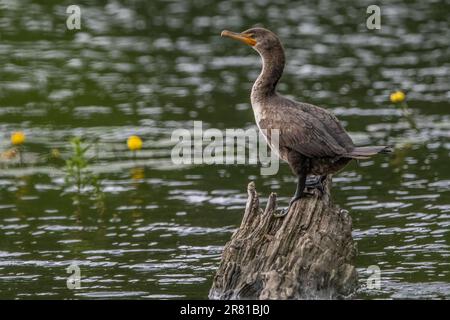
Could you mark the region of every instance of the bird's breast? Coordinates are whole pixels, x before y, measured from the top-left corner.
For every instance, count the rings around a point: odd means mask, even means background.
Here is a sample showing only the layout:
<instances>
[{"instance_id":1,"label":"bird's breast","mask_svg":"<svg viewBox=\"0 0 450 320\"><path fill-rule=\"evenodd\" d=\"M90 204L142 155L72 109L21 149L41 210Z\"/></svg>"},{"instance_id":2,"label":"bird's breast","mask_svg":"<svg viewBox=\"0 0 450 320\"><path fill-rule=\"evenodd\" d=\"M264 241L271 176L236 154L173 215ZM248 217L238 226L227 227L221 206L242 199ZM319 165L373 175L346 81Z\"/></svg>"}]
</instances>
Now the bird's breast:
<instances>
[{"instance_id":1,"label":"bird's breast","mask_svg":"<svg viewBox=\"0 0 450 320\"><path fill-rule=\"evenodd\" d=\"M279 140L280 128L276 125L276 121L266 108L258 104L252 104L253 109L256 123L267 144L268 144L272 151L276 153L281 159L285 160L285 156L283 150L280 150ZM277 139L274 135L278 135Z\"/></svg>"}]
</instances>

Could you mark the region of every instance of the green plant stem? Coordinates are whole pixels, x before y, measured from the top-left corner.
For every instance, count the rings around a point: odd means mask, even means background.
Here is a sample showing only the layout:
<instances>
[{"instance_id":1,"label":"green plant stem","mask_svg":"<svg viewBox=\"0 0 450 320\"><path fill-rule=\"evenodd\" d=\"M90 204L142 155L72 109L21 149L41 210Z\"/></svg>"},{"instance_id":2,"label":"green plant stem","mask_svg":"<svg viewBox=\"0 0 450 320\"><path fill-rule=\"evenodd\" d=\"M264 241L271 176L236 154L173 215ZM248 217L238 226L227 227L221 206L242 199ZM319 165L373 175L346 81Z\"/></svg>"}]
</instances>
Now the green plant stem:
<instances>
[{"instance_id":1,"label":"green plant stem","mask_svg":"<svg viewBox=\"0 0 450 320\"><path fill-rule=\"evenodd\" d=\"M21 167L23 164L23 160L22 149L20 146L18 149L19 156L19 160Z\"/></svg>"},{"instance_id":2,"label":"green plant stem","mask_svg":"<svg viewBox=\"0 0 450 320\"><path fill-rule=\"evenodd\" d=\"M409 110L408 106L406 102L401 102L400 105L403 115L406 119L410 125L412 129L416 130L414 131L419 131L417 127L416 123Z\"/></svg>"},{"instance_id":3,"label":"green plant stem","mask_svg":"<svg viewBox=\"0 0 450 320\"><path fill-rule=\"evenodd\" d=\"M82 193L85 186L93 187L94 191L88 192L91 196L95 196L96 205L99 210L103 212L105 209L104 198L98 178L95 174L93 174L89 168L92 159L87 159L86 155L90 146L85 147L80 138L74 138L71 140L72 150L72 156L66 160L66 179L65 177L66 184L76 188L73 198L73 204L77 206L77 212L81 212L81 203L84 197Z\"/></svg>"},{"instance_id":4,"label":"green plant stem","mask_svg":"<svg viewBox=\"0 0 450 320\"><path fill-rule=\"evenodd\" d=\"M81 192L81 170L78 166L77 169L77 186L78 194L82 193Z\"/></svg>"}]
</instances>

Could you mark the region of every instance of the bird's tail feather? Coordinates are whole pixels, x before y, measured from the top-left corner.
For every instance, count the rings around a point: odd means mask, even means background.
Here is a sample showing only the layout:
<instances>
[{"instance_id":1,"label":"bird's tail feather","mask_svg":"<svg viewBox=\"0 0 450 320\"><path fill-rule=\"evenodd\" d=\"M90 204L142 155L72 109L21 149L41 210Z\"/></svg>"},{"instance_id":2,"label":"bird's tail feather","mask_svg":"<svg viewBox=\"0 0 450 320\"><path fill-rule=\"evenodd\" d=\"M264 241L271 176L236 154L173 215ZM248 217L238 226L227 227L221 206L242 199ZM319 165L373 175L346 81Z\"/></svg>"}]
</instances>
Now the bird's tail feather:
<instances>
[{"instance_id":1,"label":"bird's tail feather","mask_svg":"<svg viewBox=\"0 0 450 320\"><path fill-rule=\"evenodd\" d=\"M346 155L350 158L357 159L367 159L374 155L379 154L385 154L390 153L394 150L390 147L386 146L368 146L364 147L356 147L348 154Z\"/></svg>"}]
</instances>

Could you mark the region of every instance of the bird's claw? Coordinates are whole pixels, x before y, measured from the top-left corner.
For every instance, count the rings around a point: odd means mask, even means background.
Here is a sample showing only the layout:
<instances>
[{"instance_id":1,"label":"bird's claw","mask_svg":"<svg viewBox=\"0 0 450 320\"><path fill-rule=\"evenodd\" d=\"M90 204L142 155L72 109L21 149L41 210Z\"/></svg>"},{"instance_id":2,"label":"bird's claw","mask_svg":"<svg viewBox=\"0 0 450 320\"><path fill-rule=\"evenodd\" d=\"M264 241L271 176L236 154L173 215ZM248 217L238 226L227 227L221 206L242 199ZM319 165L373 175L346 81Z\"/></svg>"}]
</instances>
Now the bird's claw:
<instances>
[{"instance_id":1,"label":"bird's claw","mask_svg":"<svg viewBox=\"0 0 450 320\"><path fill-rule=\"evenodd\" d=\"M285 216L286 216L289 210L289 208L285 208L278 211L279 212L274 212L273 215L275 218L281 218Z\"/></svg>"},{"instance_id":2,"label":"bird's claw","mask_svg":"<svg viewBox=\"0 0 450 320\"><path fill-rule=\"evenodd\" d=\"M325 190L323 184L326 178L326 176L314 176L308 178L305 183L305 188L312 189L318 189L320 193L321 196L323 196L325 192ZM280 210L277 212L273 213L273 216L277 218L281 218L287 215L290 209L294 202L306 196L314 196L314 193L310 192L303 191L300 196L294 197L290 202L288 207Z\"/></svg>"},{"instance_id":3,"label":"bird's claw","mask_svg":"<svg viewBox=\"0 0 450 320\"><path fill-rule=\"evenodd\" d=\"M281 218L287 215L290 210L291 206L298 200L302 198L302 196L303 196L307 194L308 193L303 193L301 197L300 195L299 197L291 199L288 207L283 209L282 209L278 212L273 213L273 216L277 218Z\"/></svg>"},{"instance_id":4,"label":"bird's claw","mask_svg":"<svg viewBox=\"0 0 450 320\"><path fill-rule=\"evenodd\" d=\"M305 187L309 189L315 189L319 190L321 197L325 192L323 182L325 180L326 176L324 177L317 176L315 177L311 177L306 180ZM311 195L313 195L313 193L308 193Z\"/></svg>"}]
</instances>

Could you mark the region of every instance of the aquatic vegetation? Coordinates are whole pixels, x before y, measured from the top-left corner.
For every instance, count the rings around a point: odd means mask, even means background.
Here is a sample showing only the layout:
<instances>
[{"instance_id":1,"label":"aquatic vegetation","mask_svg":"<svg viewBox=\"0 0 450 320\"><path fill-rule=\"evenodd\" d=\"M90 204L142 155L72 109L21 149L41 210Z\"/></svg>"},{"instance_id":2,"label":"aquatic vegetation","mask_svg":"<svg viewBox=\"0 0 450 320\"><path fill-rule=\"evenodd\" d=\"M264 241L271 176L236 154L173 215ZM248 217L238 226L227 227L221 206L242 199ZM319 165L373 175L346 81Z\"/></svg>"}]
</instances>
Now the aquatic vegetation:
<instances>
[{"instance_id":1,"label":"aquatic vegetation","mask_svg":"<svg viewBox=\"0 0 450 320\"><path fill-rule=\"evenodd\" d=\"M4 151L0 153L0 160L10 160L16 157L19 152L19 149L17 148L11 148L9 149Z\"/></svg>"},{"instance_id":2,"label":"aquatic vegetation","mask_svg":"<svg viewBox=\"0 0 450 320\"><path fill-rule=\"evenodd\" d=\"M104 212L104 195L101 188L99 177L93 173L90 169L92 159L88 159L87 153L91 146L85 146L79 137L71 138L72 155L66 160L65 171L66 174L65 178L65 182L68 187L72 187L75 186L76 191L73 198L73 202L79 207L81 200L81 196L85 194L95 201L96 207L99 211Z\"/></svg>"},{"instance_id":3,"label":"aquatic vegetation","mask_svg":"<svg viewBox=\"0 0 450 320\"><path fill-rule=\"evenodd\" d=\"M55 159L59 159L61 156L59 149L53 148L50 152L50 157Z\"/></svg>"},{"instance_id":4,"label":"aquatic vegetation","mask_svg":"<svg viewBox=\"0 0 450 320\"><path fill-rule=\"evenodd\" d=\"M46 163L53 164L59 166L62 164L65 164L65 161L61 154L61 152L59 149L55 148L52 148L47 154L46 152L44 159L48 162Z\"/></svg>"},{"instance_id":5,"label":"aquatic vegetation","mask_svg":"<svg viewBox=\"0 0 450 320\"><path fill-rule=\"evenodd\" d=\"M128 149L133 152L133 156L134 158L136 157L136 153L137 151L142 149L142 145L143 145L142 139L139 136L133 135L129 137L128 136L127 143Z\"/></svg>"},{"instance_id":6,"label":"aquatic vegetation","mask_svg":"<svg viewBox=\"0 0 450 320\"><path fill-rule=\"evenodd\" d=\"M90 146L84 147L82 145L81 138L74 138L70 141L72 148L72 154L70 158L66 160L66 175L65 180L67 184L71 184L76 185L77 193L81 193L82 189L90 180L90 174L87 169L88 165L88 161L86 157L86 153Z\"/></svg>"},{"instance_id":7,"label":"aquatic vegetation","mask_svg":"<svg viewBox=\"0 0 450 320\"><path fill-rule=\"evenodd\" d=\"M16 132L13 132L11 135L11 143L14 145L20 145L24 144L25 140L26 140L26 136L25 136L24 132L20 131Z\"/></svg>"},{"instance_id":8,"label":"aquatic vegetation","mask_svg":"<svg viewBox=\"0 0 450 320\"><path fill-rule=\"evenodd\" d=\"M127 140L127 145L129 149L130 150L135 152L136 151L141 149L143 144L143 143L140 137L135 135L131 135Z\"/></svg>"},{"instance_id":9,"label":"aquatic vegetation","mask_svg":"<svg viewBox=\"0 0 450 320\"><path fill-rule=\"evenodd\" d=\"M390 99L392 103L401 103L405 100L406 96L402 91L396 91L392 93L391 92Z\"/></svg>"},{"instance_id":10,"label":"aquatic vegetation","mask_svg":"<svg viewBox=\"0 0 450 320\"><path fill-rule=\"evenodd\" d=\"M403 92L398 90L390 94L390 101L394 104L402 109L402 112L404 117L408 122L410 124L411 128L417 131L418 131L417 125L412 115L412 112L410 111L406 102L406 94Z\"/></svg>"},{"instance_id":11,"label":"aquatic vegetation","mask_svg":"<svg viewBox=\"0 0 450 320\"><path fill-rule=\"evenodd\" d=\"M19 155L20 163L21 165L23 162L21 146L25 143L26 137L25 133L21 131L16 131L18 132L13 132L11 135L11 140L10 138L12 145L19 147L15 150L17 150L17 154Z\"/></svg>"}]
</instances>

